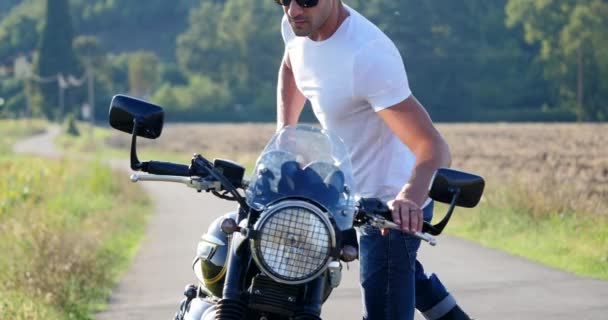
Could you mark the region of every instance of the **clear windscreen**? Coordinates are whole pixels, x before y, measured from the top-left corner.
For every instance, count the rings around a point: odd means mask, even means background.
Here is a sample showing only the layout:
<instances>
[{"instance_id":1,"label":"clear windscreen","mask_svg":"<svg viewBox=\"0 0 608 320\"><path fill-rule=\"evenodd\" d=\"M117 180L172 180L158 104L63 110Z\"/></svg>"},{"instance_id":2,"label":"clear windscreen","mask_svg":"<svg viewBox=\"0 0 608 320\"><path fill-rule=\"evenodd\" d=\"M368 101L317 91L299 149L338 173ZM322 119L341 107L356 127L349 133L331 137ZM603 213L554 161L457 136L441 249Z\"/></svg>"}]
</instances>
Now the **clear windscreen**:
<instances>
[{"instance_id":1,"label":"clear windscreen","mask_svg":"<svg viewBox=\"0 0 608 320\"><path fill-rule=\"evenodd\" d=\"M246 193L248 205L257 210L261 210L266 206L282 198L295 197L306 198L314 201L325 207L333 217L341 231L352 227L353 211L354 202L352 198L355 194L351 163L344 143L337 137L324 130L308 126L299 125L286 127L276 133L268 143L256 163L254 173Z\"/></svg>"}]
</instances>

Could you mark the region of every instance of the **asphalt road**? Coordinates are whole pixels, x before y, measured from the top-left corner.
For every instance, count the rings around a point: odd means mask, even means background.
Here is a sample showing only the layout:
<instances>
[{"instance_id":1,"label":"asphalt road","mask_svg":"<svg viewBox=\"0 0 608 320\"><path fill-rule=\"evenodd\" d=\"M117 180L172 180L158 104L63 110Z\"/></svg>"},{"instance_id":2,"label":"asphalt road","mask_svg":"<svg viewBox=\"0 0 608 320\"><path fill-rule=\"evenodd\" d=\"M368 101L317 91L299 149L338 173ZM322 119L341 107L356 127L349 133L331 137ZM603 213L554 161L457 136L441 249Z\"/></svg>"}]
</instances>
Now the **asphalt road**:
<instances>
[{"instance_id":1,"label":"asphalt road","mask_svg":"<svg viewBox=\"0 0 608 320\"><path fill-rule=\"evenodd\" d=\"M608 319L608 282L583 278L495 250L484 248L474 243L449 236L441 236L437 247L423 246L419 256L427 271L436 272L466 311L477 319L509 320L518 319L569 319ZM215 217L234 209L233 203L217 199L206 193L199 194L183 185L171 183L144 182L143 185L151 198L156 201L155 211L146 230L145 236L134 262L115 289L109 301L108 309L96 315L96 320L139 319L172 319L185 285L196 281L190 267L198 239ZM323 319L360 319L361 306L358 282L358 263L351 263L344 270L342 285L335 290L323 310ZM52 147L51 139L56 130L46 134L31 138L15 146L16 151L58 157L59 153ZM127 160L112 165L125 170L124 178L128 179ZM418 314L415 319L424 319Z\"/></svg>"}]
</instances>

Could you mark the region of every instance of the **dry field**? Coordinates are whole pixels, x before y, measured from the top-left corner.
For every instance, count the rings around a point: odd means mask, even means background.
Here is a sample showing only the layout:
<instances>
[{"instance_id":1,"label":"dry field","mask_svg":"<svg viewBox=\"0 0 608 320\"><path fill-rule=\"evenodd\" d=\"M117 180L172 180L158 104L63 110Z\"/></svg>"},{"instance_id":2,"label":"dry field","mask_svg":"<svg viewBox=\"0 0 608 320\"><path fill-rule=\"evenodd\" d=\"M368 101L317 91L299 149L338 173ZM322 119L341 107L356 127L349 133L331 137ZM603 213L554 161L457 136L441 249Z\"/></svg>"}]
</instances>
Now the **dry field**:
<instances>
[{"instance_id":1,"label":"dry field","mask_svg":"<svg viewBox=\"0 0 608 320\"><path fill-rule=\"evenodd\" d=\"M593 214L608 215L608 125L604 124L452 124L438 126L452 148L454 167L475 172L487 177L488 188L506 187L519 189L520 195L529 197L533 211L540 213L549 210L559 210L563 212L589 213Z\"/></svg>"},{"instance_id":2,"label":"dry field","mask_svg":"<svg viewBox=\"0 0 608 320\"><path fill-rule=\"evenodd\" d=\"M550 210L608 215L608 124L511 124L493 123L489 124L438 124L439 129L449 143L453 158L452 167L480 174L486 178L488 191L505 187L515 189L522 195L529 197L532 211L542 212ZM188 155L198 151L209 158L226 158L251 165L275 130L275 124L245 124L175 124L166 126L161 137L154 141L146 141L142 146ZM127 147L129 142L124 135L114 133L110 139L112 144Z\"/></svg>"}]
</instances>

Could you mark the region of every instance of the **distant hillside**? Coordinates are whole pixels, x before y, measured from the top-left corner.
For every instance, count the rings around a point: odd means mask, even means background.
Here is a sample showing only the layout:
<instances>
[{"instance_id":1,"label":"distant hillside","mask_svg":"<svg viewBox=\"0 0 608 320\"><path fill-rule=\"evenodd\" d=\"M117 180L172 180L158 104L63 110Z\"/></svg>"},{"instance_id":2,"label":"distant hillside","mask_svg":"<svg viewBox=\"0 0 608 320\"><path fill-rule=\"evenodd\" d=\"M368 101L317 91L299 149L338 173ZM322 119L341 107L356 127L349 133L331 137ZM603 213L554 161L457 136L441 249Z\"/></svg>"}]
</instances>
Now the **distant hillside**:
<instances>
[{"instance_id":1,"label":"distant hillside","mask_svg":"<svg viewBox=\"0 0 608 320\"><path fill-rule=\"evenodd\" d=\"M187 13L180 13L180 18L176 19L173 17L159 17L145 21L136 20L136 22L129 23L121 22L106 26L96 30L93 29L89 32L85 32L88 26L97 23L97 20L88 22L84 20L82 24L75 27L76 34L90 34L96 36L99 40L103 48L112 53L121 53L142 50L155 52L163 61L175 61L175 57L176 37L187 28Z\"/></svg>"},{"instance_id":2,"label":"distant hillside","mask_svg":"<svg viewBox=\"0 0 608 320\"><path fill-rule=\"evenodd\" d=\"M153 51L162 59L166 61L174 61L175 48L177 35L181 33L187 28L189 11L194 7L199 5L199 1L185 0L177 0L169 1L163 0L133 1L104 1L102 5L99 1L83 0L72 0L74 25L77 34L92 34L98 36L103 46L110 52L121 52L139 50L146 50Z\"/></svg>"}]
</instances>

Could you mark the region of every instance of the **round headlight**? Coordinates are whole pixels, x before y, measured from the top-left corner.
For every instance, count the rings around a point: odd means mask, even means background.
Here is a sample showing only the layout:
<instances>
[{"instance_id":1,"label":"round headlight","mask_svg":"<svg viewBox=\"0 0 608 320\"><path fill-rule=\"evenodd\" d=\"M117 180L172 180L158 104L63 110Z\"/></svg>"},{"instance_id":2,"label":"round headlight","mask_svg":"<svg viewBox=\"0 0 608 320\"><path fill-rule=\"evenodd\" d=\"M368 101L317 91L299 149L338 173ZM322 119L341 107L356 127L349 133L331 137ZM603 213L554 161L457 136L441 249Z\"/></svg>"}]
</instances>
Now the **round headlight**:
<instances>
[{"instance_id":1,"label":"round headlight","mask_svg":"<svg viewBox=\"0 0 608 320\"><path fill-rule=\"evenodd\" d=\"M304 282L316 278L327 266L332 249L335 245L335 232L326 214L317 207L304 201L288 200L279 203L267 209L254 227L256 234L255 238L252 242L252 250L254 258L261 270L276 281L284 283L295 284Z\"/></svg>"}]
</instances>

